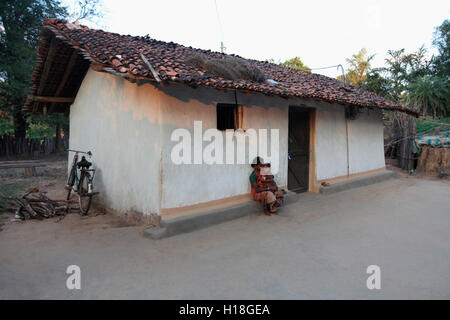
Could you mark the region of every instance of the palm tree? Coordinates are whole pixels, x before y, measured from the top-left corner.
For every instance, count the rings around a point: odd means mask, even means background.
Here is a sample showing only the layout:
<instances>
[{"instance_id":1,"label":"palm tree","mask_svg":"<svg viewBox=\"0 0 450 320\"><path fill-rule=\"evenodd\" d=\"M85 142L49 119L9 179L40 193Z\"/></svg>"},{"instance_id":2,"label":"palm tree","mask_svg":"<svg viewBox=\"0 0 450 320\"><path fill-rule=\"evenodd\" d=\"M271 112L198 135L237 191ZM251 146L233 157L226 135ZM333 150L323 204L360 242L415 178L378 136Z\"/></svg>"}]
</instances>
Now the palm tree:
<instances>
[{"instance_id":1,"label":"palm tree","mask_svg":"<svg viewBox=\"0 0 450 320\"><path fill-rule=\"evenodd\" d=\"M445 115L449 109L449 98L450 92L449 87L449 83L447 79L435 76L426 75L410 83L407 88L407 93L405 99L406 103L421 112L423 117L428 113L432 113L435 119L438 115Z\"/></svg>"},{"instance_id":2,"label":"palm tree","mask_svg":"<svg viewBox=\"0 0 450 320\"><path fill-rule=\"evenodd\" d=\"M351 58L347 58L346 60L348 67L348 71L345 76L346 81L355 86L359 87L363 85L367 78L368 73L370 69L372 59L376 56L374 55L369 55L366 48L362 48L357 54L353 54ZM341 76L336 77L339 81L343 81L343 77Z\"/></svg>"}]
</instances>

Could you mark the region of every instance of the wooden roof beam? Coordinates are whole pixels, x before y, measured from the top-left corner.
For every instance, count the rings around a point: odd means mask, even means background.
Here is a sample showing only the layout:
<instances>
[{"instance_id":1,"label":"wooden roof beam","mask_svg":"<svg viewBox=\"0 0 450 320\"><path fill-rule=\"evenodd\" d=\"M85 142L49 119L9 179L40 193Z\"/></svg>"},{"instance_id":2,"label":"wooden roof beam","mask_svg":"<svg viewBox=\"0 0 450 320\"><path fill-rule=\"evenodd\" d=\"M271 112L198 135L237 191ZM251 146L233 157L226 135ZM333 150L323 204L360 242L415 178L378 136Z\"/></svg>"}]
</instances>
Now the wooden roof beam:
<instances>
[{"instance_id":1,"label":"wooden roof beam","mask_svg":"<svg viewBox=\"0 0 450 320\"><path fill-rule=\"evenodd\" d=\"M57 50L56 51L57 45L57 41L55 36L53 36L50 43L49 49L44 65L40 80L39 85L37 92L37 96L41 95L44 89L50 70L53 61ZM39 104L38 103L34 103L32 112L34 113L38 111L37 110Z\"/></svg>"},{"instance_id":2,"label":"wooden roof beam","mask_svg":"<svg viewBox=\"0 0 450 320\"><path fill-rule=\"evenodd\" d=\"M75 65L77 58L78 54L77 49L74 49L72 54L66 67L66 69L58 87L55 93L56 97L60 96L61 93L64 88L71 73ZM52 114L56 106L56 102L52 102L49 109L47 114Z\"/></svg>"},{"instance_id":3,"label":"wooden roof beam","mask_svg":"<svg viewBox=\"0 0 450 320\"><path fill-rule=\"evenodd\" d=\"M28 98L29 99L32 101L39 102L44 102L63 103L73 103L74 99L73 97L57 97L41 96L37 96L29 95Z\"/></svg>"}]
</instances>

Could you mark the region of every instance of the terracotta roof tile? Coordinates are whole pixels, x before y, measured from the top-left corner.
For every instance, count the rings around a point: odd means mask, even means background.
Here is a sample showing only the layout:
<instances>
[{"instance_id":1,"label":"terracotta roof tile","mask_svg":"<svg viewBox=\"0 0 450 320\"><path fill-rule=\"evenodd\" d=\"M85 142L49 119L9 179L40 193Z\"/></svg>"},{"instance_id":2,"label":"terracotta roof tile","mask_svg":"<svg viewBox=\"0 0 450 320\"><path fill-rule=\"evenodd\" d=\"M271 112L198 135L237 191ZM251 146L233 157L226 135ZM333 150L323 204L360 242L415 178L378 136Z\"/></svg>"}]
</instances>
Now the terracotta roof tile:
<instances>
[{"instance_id":1,"label":"terracotta roof tile","mask_svg":"<svg viewBox=\"0 0 450 320\"><path fill-rule=\"evenodd\" d=\"M147 36L143 37L124 35L91 29L84 26L72 24L66 21L57 19L49 19L44 22L44 27L52 31L56 36L72 46L83 51L85 57L90 60L130 79L147 79L154 80L154 76L140 56L140 52L146 57L162 81L169 81L182 82L192 85L201 85L219 89L236 89L286 97L297 97L347 105L403 111L413 115L417 115L416 111L362 89L344 84L334 79L321 75L283 67L272 63L247 59L246 61L262 70L267 78L275 80L278 84L261 83L245 80L231 80L209 73L205 70L185 63L186 59L196 53L200 53L211 58L219 58L224 55L221 53L187 47L171 42L158 41ZM37 65L33 74L33 84L38 83L41 66Z\"/></svg>"}]
</instances>

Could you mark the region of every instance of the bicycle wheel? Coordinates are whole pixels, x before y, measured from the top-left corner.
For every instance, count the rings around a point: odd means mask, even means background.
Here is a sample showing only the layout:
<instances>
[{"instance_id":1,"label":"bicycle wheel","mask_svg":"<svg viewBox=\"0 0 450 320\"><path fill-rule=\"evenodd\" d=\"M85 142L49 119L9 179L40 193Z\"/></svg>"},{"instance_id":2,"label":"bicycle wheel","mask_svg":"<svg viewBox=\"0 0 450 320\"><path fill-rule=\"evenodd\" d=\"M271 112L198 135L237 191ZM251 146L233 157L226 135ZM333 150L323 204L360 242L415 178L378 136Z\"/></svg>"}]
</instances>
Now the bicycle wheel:
<instances>
[{"instance_id":1,"label":"bicycle wheel","mask_svg":"<svg viewBox=\"0 0 450 320\"><path fill-rule=\"evenodd\" d=\"M70 200L71 197L72 187L69 187L67 195L66 200ZM67 202L66 205L66 212L69 212L70 206L70 202Z\"/></svg>"},{"instance_id":2,"label":"bicycle wheel","mask_svg":"<svg viewBox=\"0 0 450 320\"><path fill-rule=\"evenodd\" d=\"M72 167L72 169L69 175L68 182L67 186L66 186L68 191L67 192L66 200L70 200L73 188L74 183L75 185L76 175L76 167ZM66 207L66 211L68 214L70 207L70 202L67 202Z\"/></svg>"},{"instance_id":3,"label":"bicycle wheel","mask_svg":"<svg viewBox=\"0 0 450 320\"><path fill-rule=\"evenodd\" d=\"M67 186L71 186L72 187L74 185L76 173L76 158L74 158L72 163L70 172L68 176L67 182Z\"/></svg>"},{"instance_id":4,"label":"bicycle wheel","mask_svg":"<svg viewBox=\"0 0 450 320\"><path fill-rule=\"evenodd\" d=\"M89 192L90 177L89 173L82 173L80 179L78 194L79 200L79 206L81 215L87 215L88 212L92 201L92 194L87 193Z\"/></svg>"}]
</instances>

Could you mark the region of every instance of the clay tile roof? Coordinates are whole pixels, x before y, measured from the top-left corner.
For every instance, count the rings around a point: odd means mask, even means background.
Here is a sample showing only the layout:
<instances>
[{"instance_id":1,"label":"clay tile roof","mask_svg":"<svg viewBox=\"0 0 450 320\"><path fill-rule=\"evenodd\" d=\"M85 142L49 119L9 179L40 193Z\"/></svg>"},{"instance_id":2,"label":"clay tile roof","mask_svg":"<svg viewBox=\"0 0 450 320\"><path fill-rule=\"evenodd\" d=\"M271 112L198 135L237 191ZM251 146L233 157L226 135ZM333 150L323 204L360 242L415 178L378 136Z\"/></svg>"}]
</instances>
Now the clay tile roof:
<instances>
[{"instance_id":1,"label":"clay tile roof","mask_svg":"<svg viewBox=\"0 0 450 320\"><path fill-rule=\"evenodd\" d=\"M247 62L263 71L267 79L274 79L278 83L260 83L247 80L231 80L215 75L186 63L187 58L196 53L200 53L211 58L220 58L224 54L207 50L196 49L171 42L158 41L147 36L143 37L117 34L94 29L57 19L49 19L44 22L43 29L47 29L67 46L77 49L85 59L89 61L96 70L109 72L126 78L131 81L146 80L168 82L179 82L197 86L205 86L220 89L236 89L244 91L255 92L288 98L293 97L364 107L401 111L417 116L417 112L398 103L379 96L375 94L322 75L283 67L272 63L254 60L246 59ZM37 90L43 63L45 57L41 57L36 66L32 76L33 87L31 95L35 95ZM153 73L141 56L141 52L153 68ZM43 38L39 47L48 45L48 39ZM38 48L38 54L45 55L45 48ZM27 101L24 108L30 110L31 101Z\"/></svg>"}]
</instances>

